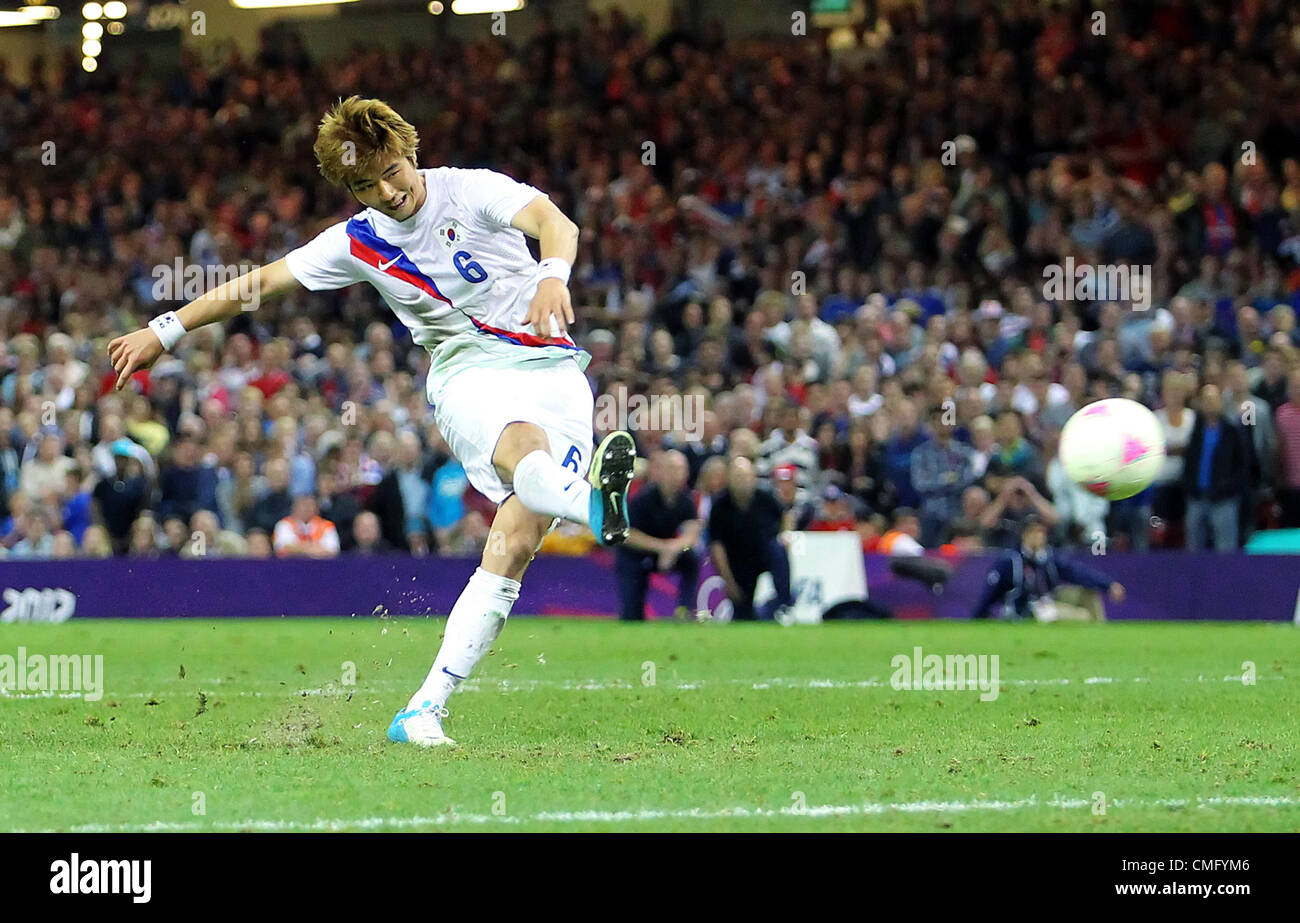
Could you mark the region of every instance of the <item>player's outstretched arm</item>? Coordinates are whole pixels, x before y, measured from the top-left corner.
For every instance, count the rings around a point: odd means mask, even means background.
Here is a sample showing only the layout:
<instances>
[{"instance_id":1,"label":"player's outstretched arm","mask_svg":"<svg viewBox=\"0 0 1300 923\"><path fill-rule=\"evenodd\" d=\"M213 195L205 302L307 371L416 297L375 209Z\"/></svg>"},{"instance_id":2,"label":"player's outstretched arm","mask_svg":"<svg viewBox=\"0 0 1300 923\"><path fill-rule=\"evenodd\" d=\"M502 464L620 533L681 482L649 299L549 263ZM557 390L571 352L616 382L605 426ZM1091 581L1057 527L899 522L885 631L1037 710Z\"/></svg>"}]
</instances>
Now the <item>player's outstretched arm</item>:
<instances>
[{"instance_id":1,"label":"player's outstretched arm","mask_svg":"<svg viewBox=\"0 0 1300 923\"><path fill-rule=\"evenodd\" d=\"M263 299L277 296L299 284L290 272L284 259L280 259L213 288L177 311L162 315L145 327L114 339L109 344L109 357L118 376L115 388L120 391L135 372L148 368L185 333L205 325L230 319L248 308L252 293L254 306Z\"/></svg>"},{"instance_id":2,"label":"player's outstretched arm","mask_svg":"<svg viewBox=\"0 0 1300 923\"><path fill-rule=\"evenodd\" d=\"M568 326L575 321L567 284L571 268L576 260L579 229L547 196L538 196L516 214L510 224L538 241L542 268L546 275L538 285L536 294L529 306L527 321L539 335L567 335Z\"/></svg>"}]
</instances>

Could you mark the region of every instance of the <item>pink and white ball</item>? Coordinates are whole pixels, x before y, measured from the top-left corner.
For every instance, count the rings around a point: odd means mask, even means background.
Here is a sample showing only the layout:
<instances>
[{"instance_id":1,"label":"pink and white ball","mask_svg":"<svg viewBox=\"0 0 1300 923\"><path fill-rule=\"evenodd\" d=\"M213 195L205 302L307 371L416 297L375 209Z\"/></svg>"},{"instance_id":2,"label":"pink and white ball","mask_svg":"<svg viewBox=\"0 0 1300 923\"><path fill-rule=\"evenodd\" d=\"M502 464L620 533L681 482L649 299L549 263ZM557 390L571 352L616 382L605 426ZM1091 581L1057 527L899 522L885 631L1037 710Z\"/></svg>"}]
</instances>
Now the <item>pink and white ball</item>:
<instances>
[{"instance_id":1,"label":"pink and white ball","mask_svg":"<svg viewBox=\"0 0 1300 923\"><path fill-rule=\"evenodd\" d=\"M1112 501L1132 497L1147 487L1157 475L1165 458L1166 447L1162 428L1153 413L1143 405L1127 399L1116 398L1103 400L1085 406L1070 418L1061 432L1059 455L1066 474L1074 481L1091 492Z\"/></svg>"}]
</instances>

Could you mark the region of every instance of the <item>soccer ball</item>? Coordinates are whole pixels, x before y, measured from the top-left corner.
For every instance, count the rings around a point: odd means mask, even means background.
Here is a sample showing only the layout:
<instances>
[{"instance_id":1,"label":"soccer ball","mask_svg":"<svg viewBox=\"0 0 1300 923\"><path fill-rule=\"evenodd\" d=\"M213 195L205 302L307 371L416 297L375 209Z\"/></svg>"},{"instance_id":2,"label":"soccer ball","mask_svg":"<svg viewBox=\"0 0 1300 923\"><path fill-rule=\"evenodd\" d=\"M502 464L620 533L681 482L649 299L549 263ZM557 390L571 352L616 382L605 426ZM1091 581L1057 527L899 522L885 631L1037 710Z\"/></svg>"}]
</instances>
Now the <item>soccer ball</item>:
<instances>
[{"instance_id":1,"label":"soccer ball","mask_svg":"<svg viewBox=\"0 0 1300 923\"><path fill-rule=\"evenodd\" d=\"M1098 401L1082 408L1068 420L1060 435L1059 455L1066 474L1082 487L1109 500L1119 500L1133 496L1147 487L1158 473L1165 457L1165 440L1161 426L1152 412L1137 402L1118 398Z\"/></svg>"}]
</instances>

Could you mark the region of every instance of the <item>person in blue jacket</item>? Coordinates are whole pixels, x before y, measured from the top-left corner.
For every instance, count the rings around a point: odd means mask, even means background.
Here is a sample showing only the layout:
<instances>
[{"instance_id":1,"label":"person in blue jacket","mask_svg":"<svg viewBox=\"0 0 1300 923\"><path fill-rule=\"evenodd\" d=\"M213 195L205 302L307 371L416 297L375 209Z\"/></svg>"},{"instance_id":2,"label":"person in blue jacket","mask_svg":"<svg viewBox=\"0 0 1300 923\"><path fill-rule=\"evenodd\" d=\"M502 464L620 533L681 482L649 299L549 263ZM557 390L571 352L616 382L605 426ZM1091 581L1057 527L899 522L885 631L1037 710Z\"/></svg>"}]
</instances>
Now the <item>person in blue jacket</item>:
<instances>
[{"instance_id":1,"label":"person in blue jacket","mask_svg":"<svg viewBox=\"0 0 1300 923\"><path fill-rule=\"evenodd\" d=\"M1113 601L1120 602L1125 598L1125 587L1098 571L1060 558L1048 544L1046 523L1037 517L1032 517L1024 523L1020 547L1001 557L989 572L981 595L972 614L973 619L987 618L991 615L1012 619L1032 617L1040 621L1105 621L1104 605L1099 591L1106 590Z\"/></svg>"}]
</instances>

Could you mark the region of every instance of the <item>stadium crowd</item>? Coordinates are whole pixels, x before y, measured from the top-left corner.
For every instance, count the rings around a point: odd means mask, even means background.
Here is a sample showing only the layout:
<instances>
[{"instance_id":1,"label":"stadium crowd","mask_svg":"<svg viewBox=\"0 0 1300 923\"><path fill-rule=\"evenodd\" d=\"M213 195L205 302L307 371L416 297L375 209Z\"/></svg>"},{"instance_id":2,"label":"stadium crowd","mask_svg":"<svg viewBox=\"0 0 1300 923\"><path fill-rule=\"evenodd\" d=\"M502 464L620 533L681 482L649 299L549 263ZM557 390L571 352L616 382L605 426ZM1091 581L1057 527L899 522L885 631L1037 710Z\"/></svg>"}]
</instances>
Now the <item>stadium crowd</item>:
<instances>
[{"instance_id":1,"label":"stadium crowd","mask_svg":"<svg viewBox=\"0 0 1300 923\"><path fill-rule=\"evenodd\" d=\"M0 262L0 554L11 558L173 554L187 556L368 553L473 554L486 539L493 509L472 490L435 428L422 386L429 359L368 287L295 295L186 336L177 351L115 393L106 342L180 303L157 286L163 272L272 262L357 207L318 176L310 145L327 104L352 93L385 98L421 132L421 165L490 166L546 191L583 229L571 287L594 392L619 409L634 395L677 396L700 413L635 429L643 455L680 449L701 517L728 481L728 458L747 457L798 528L859 530L867 549L1014 546L1027 516L1048 521L1059 543L1236 549L1254 529L1300 524L1300 7L1280 0L1240 4L1167 0L1140 11L1112 8L1101 36L1083 3L1007 3L896 6L853 34L727 39L720 24L675 28L653 42L615 10L574 30L428 46L359 45L340 58L318 61L291 31L269 31L253 60L228 47L185 52L167 80L152 80L143 63L84 74L76 58L37 62L26 82L0 70ZM1080 405L1126 395L1156 409L1171 450L1155 486L1113 505L1071 484L1055 455L1060 428ZM1052 298L1042 268L1075 264L1150 269L1147 291ZM548 539L554 551L585 551L583 535L563 529Z\"/></svg>"}]
</instances>

